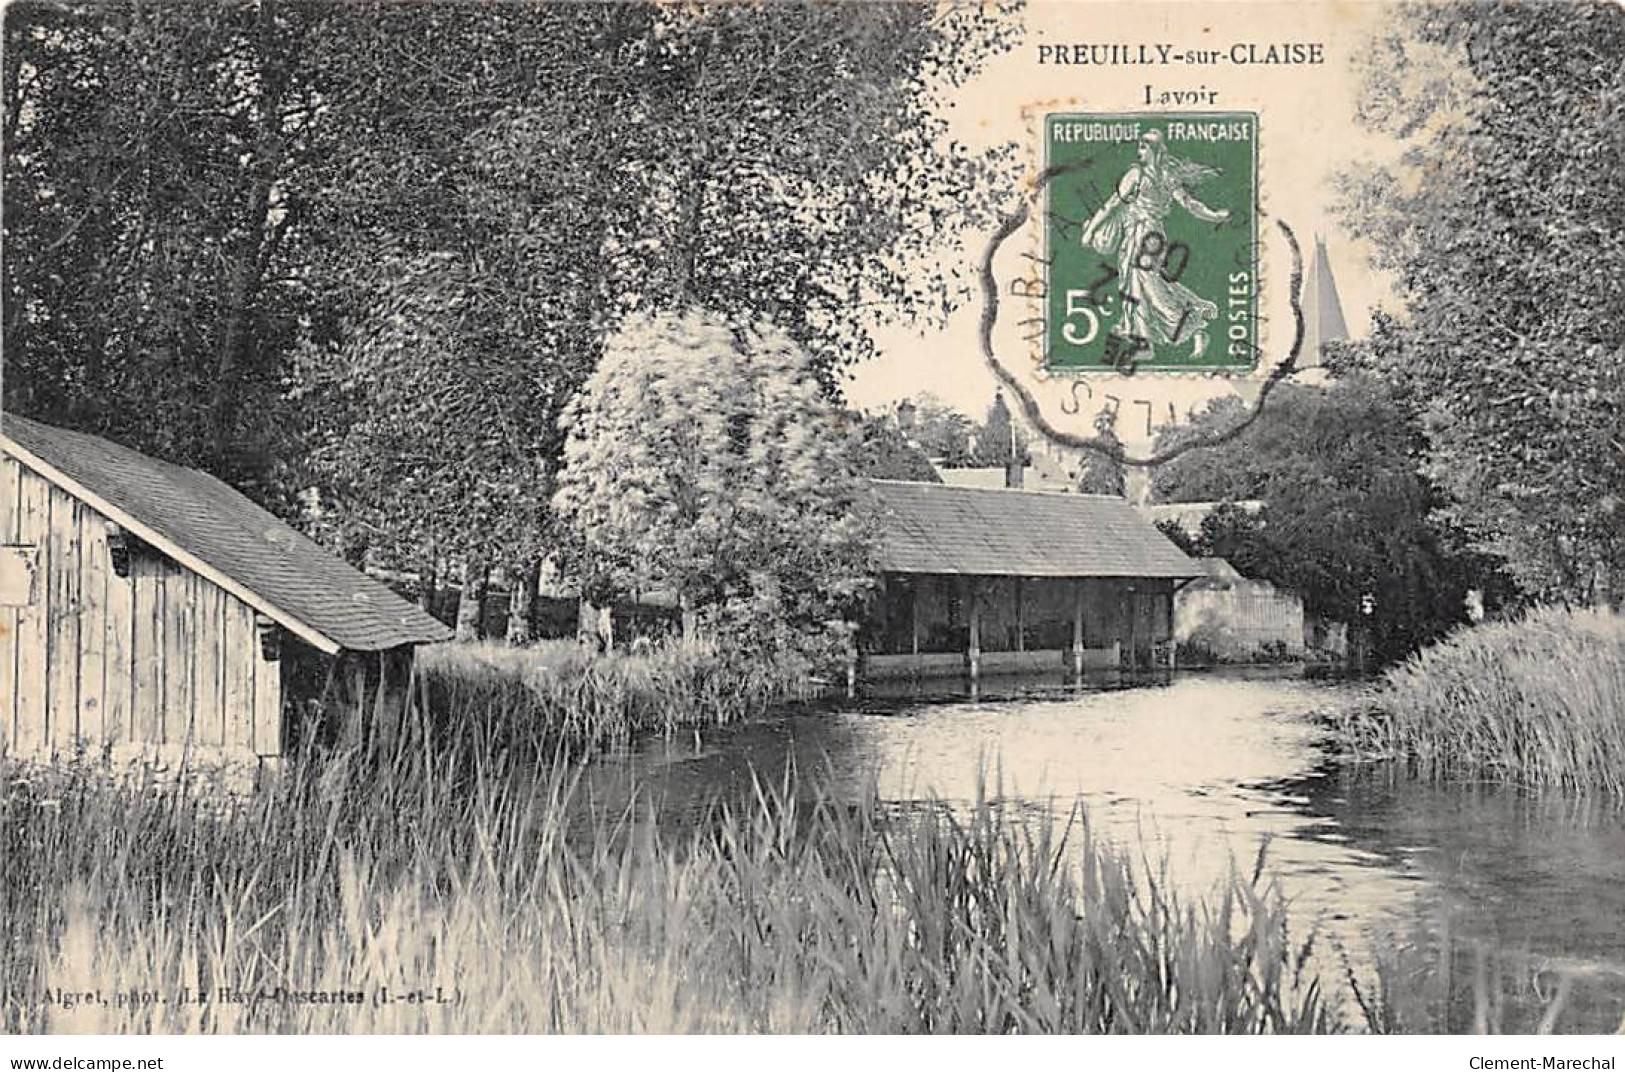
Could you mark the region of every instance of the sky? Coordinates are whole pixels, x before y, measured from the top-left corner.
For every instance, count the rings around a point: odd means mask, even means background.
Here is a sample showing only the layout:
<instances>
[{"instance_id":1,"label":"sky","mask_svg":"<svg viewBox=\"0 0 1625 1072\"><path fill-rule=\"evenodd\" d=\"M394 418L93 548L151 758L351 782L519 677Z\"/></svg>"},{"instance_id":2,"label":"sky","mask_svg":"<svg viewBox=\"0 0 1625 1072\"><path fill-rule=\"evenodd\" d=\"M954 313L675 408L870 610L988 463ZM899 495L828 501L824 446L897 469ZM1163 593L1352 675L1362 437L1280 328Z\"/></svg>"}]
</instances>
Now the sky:
<instances>
[{"instance_id":1,"label":"sky","mask_svg":"<svg viewBox=\"0 0 1625 1072\"><path fill-rule=\"evenodd\" d=\"M948 114L951 136L975 147L1013 141L1035 162L1040 154L1039 124L1045 112L1251 111L1259 114L1259 183L1263 219L1279 218L1294 228L1308 260L1316 233L1324 236L1350 332L1360 338L1375 306L1394 303L1387 280L1367 266L1368 248L1340 230L1329 212L1329 177L1355 161L1392 154L1394 145L1357 127L1353 121L1358 82L1352 64L1393 11L1392 4L1371 2L1116 2L1034 0L1025 11L1026 36L957 93ZM860 409L881 410L924 390L978 417L992 400L996 381L982 362L976 334L982 306L978 297L960 308L940 332L892 328L877 333L882 356L855 368L846 386L847 399ZM1108 395L1152 404L1127 411L1187 412L1210 397L1235 391L1229 379L1140 373L1128 381L1116 376L1091 376L1079 407L1070 406L1072 387L1053 381L1033 384L1047 415L1065 429L1088 433L1092 404ZM1252 45L1256 53L1287 42L1321 44L1325 62L1314 65L1064 65L1040 62L1040 48L1081 44L1172 45L1175 52ZM1266 236L1263 288L1266 364L1284 355L1278 334L1292 323L1284 286L1289 264L1284 244ZM1211 90L1218 99L1166 108L1145 105L1147 83L1153 92ZM1118 431L1129 444L1149 439L1139 418L1119 424ZM980 254L986 237L975 236L966 253L972 263ZM994 265L1001 280L1019 266L1006 258ZM1007 365L1030 369L1030 362L1017 353Z\"/></svg>"}]
</instances>

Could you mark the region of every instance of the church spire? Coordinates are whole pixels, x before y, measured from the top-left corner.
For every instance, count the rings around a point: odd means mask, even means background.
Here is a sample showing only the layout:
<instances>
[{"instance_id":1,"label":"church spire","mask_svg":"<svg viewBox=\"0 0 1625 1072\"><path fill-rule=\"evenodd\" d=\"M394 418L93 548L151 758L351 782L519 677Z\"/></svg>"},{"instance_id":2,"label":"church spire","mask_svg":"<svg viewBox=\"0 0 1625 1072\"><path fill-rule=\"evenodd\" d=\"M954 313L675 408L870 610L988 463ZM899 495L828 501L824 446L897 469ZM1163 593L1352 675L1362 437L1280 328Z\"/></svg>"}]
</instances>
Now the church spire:
<instances>
[{"instance_id":1,"label":"church spire","mask_svg":"<svg viewBox=\"0 0 1625 1072\"><path fill-rule=\"evenodd\" d=\"M1323 236L1316 234L1315 250L1305 290L1305 333L1304 348L1298 363L1300 368L1317 368L1322 366L1321 348L1325 342L1346 341L1349 336Z\"/></svg>"}]
</instances>

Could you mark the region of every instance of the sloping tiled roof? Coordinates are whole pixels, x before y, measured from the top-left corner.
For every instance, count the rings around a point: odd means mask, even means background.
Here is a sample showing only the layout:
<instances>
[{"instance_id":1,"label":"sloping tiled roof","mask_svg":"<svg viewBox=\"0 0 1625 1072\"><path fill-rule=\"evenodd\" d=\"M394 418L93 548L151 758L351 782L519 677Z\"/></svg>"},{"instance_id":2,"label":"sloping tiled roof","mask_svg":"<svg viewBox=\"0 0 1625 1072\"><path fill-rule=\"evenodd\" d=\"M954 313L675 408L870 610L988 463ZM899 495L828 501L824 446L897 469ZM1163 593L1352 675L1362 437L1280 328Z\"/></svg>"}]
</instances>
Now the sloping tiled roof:
<instances>
[{"instance_id":1,"label":"sloping tiled roof","mask_svg":"<svg viewBox=\"0 0 1625 1072\"><path fill-rule=\"evenodd\" d=\"M378 581L353 568L219 480L199 471L162 462L98 437L64 430L6 413L0 426L0 448L66 491L84 499L160 551L220 584L291 631L326 649L379 650L405 644L447 640L451 633L443 624Z\"/></svg>"},{"instance_id":2,"label":"sloping tiled roof","mask_svg":"<svg viewBox=\"0 0 1625 1072\"><path fill-rule=\"evenodd\" d=\"M881 569L888 572L1041 577L1132 577L1180 579L1200 577L1204 571L1122 498L874 480L882 509Z\"/></svg>"}]
</instances>

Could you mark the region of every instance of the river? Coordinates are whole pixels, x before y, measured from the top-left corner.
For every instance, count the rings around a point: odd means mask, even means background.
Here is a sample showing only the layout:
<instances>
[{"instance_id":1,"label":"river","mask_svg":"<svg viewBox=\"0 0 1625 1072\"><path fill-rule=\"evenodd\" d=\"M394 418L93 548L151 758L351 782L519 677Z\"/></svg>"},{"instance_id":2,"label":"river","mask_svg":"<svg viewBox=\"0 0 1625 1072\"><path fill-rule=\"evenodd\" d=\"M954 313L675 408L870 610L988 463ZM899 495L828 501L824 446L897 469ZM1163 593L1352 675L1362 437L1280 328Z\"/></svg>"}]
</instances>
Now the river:
<instances>
[{"instance_id":1,"label":"river","mask_svg":"<svg viewBox=\"0 0 1625 1072\"><path fill-rule=\"evenodd\" d=\"M837 793L855 793L872 777L883 801L904 805L929 799L967 805L983 783L999 799L1066 816L1080 800L1096 833L1153 862L1164 861L1177 886L1200 896L1237 865L1249 871L1262 843L1268 872L1289 900L1293 929L1319 933L1317 961L1332 987L1346 993L1347 963L1371 999L1375 963L1383 958L1409 983L1392 1001L1416 1025L1427 1015L1459 1032L1485 1026L1530 1032L1557 1003L1553 1028L1563 1032L1625 1029L1625 812L1615 805L1480 783L1433 786L1387 767L1339 763L1314 713L1336 704L1354 686L1320 683L1278 671L1176 674L1162 684L1072 692L1015 681L984 690L975 700L870 699L831 710L802 712L671 741L648 742L593 764L585 789L600 805L621 799L634 782L668 822L696 813L710 799L748 794L753 771L774 778L792 761L801 772L827 772Z\"/></svg>"}]
</instances>

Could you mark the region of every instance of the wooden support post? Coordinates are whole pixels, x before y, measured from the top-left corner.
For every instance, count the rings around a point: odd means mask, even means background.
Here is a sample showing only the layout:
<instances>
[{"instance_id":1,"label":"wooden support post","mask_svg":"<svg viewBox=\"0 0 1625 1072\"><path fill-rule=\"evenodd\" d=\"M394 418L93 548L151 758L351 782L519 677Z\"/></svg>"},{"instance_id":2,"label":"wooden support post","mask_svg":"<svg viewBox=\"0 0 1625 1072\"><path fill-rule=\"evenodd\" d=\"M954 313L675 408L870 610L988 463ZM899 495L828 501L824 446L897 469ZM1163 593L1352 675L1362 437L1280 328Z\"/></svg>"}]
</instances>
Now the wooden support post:
<instances>
[{"instance_id":1,"label":"wooden support post","mask_svg":"<svg viewBox=\"0 0 1625 1072\"><path fill-rule=\"evenodd\" d=\"M345 713L344 740L353 746L365 743L368 731L366 669L363 655L350 653L345 656L349 678L349 688L348 705Z\"/></svg>"},{"instance_id":2,"label":"wooden support post","mask_svg":"<svg viewBox=\"0 0 1625 1072\"><path fill-rule=\"evenodd\" d=\"M376 653L379 674L372 715L372 741L383 755L392 753L399 744L402 718L403 670L397 656L391 650L383 650Z\"/></svg>"},{"instance_id":3,"label":"wooden support post","mask_svg":"<svg viewBox=\"0 0 1625 1072\"><path fill-rule=\"evenodd\" d=\"M911 602L911 653L917 660L920 650L920 589L923 579L916 577L910 582Z\"/></svg>"},{"instance_id":4,"label":"wooden support post","mask_svg":"<svg viewBox=\"0 0 1625 1072\"><path fill-rule=\"evenodd\" d=\"M1074 677L1081 681L1084 668L1084 610L1086 582L1077 579L1074 583L1074 601L1072 631L1072 648Z\"/></svg>"},{"instance_id":5,"label":"wooden support post","mask_svg":"<svg viewBox=\"0 0 1625 1072\"><path fill-rule=\"evenodd\" d=\"M978 582L973 579L966 582L968 609L968 665L970 678L973 683L979 680L981 648L980 629L980 595Z\"/></svg>"},{"instance_id":6,"label":"wooden support post","mask_svg":"<svg viewBox=\"0 0 1625 1072\"><path fill-rule=\"evenodd\" d=\"M1015 651L1020 652L1025 652L1025 625L1024 584L1022 578L1018 577L1014 579L1014 593L1016 638Z\"/></svg>"},{"instance_id":7,"label":"wooden support post","mask_svg":"<svg viewBox=\"0 0 1625 1072\"><path fill-rule=\"evenodd\" d=\"M1137 625L1138 609L1137 596L1133 585L1128 585L1121 600L1121 605L1124 609L1123 620L1124 628L1119 640L1119 666L1123 666L1123 652L1126 648L1127 660L1131 668L1137 668Z\"/></svg>"},{"instance_id":8,"label":"wooden support post","mask_svg":"<svg viewBox=\"0 0 1625 1072\"><path fill-rule=\"evenodd\" d=\"M1174 590L1171 586L1169 591L1166 595L1165 614L1168 657L1168 667L1170 671L1176 669L1176 654L1177 646L1174 633L1174 603L1175 595Z\"/></svg>"},{"instance_id":9,"label":"wooden support post","mask_svg":"<svg viewBox=\"0 0 1625 1072\"><path fill-rule=\"evenodd\" d=\"M284 758L280 756L259 756L254 777L254 786L257 791L267 791L284 772Z\"/></svg>"}]
</instances>

